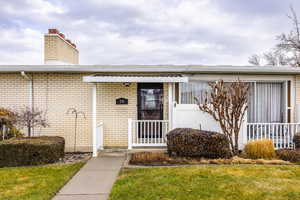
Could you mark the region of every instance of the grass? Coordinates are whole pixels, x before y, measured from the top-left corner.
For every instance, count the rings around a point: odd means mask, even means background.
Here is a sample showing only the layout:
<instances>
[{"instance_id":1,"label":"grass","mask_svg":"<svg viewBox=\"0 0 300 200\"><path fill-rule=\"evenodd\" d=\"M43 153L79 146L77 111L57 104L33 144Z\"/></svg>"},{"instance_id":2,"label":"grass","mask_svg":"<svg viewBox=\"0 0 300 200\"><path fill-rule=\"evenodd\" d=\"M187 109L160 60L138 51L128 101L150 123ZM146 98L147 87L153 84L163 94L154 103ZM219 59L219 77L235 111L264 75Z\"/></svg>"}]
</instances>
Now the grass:
<instances>
[{"instance_id":1,"label":"grass","mask_svg":"<svg viewBox=\"0 0 300 200\"><path fill-rule=\"evenodd\" d=\"M62 186L85 164L81 162L82 163L78 163L66 165L53 165L33 167L4 168L0 168L0 200L39 200L46 200L51 199Z\"/></svg>"},{"instance_id":2,"label":"grass","mask_svg":"<svg viewBox=\"0 0 300 200\"><path fill-rule=\"evenodd\" d=\"M120 175L113 188L109 200L187 200L253 200L277 200L300 199L300 166L282 166L260 165L219 165L217 166L201 166L152 168L128 169L123 171Z\"/></svg>"}]
</instances>

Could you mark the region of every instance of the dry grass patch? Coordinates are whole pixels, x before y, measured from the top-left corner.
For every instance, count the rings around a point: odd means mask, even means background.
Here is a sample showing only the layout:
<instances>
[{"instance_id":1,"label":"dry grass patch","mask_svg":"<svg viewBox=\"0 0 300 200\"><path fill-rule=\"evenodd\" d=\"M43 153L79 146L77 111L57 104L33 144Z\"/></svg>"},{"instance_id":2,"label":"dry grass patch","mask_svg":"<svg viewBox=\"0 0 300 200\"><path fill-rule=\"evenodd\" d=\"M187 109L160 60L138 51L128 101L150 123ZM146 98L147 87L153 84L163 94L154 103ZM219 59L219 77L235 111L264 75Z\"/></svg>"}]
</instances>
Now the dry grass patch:
<instances>
[{"instance_id":1,"label":"dry grass patch","mask_svg":"<svg viewBox=\"0 0 300 200\"><path fill-rule=\"evenodd\" d=\"M140 152L138 153L133 153L129 162L130 164L137 165L155 166L176 165L187 165L208 164L262 164L283 165L289 165L293 164L287 161L286 161L274 159L272 160L256 159L249 159L238 157L237 156L232 158L224 159L213 159L193 158L173 157L169 157L168 154L159 152Z\"/></svg>"},{"instance_id":2,"label":"dry grass patch","mask_svg":"<svg viewBox=\"0 0 300 200\"><path fill-rule=\"evenodd\" d=\"M252 159L274 159L276 156L273 141L269 139L261 139L263 140L252 141L246 144L245 149L246 156Z\"/></svg>"}]
</instances>

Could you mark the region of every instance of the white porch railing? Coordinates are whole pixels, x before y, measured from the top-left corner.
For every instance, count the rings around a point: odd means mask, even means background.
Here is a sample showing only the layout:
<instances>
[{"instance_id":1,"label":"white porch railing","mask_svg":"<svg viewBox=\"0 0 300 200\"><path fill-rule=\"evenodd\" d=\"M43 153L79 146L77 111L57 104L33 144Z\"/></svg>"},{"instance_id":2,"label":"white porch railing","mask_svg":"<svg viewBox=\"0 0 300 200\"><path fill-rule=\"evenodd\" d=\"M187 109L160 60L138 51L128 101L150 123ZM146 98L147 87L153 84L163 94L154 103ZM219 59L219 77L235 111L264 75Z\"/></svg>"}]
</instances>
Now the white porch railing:
<instances>
[{"instance_id":1,"label":"white porch railing","mask_svg":"<svg viewBox=\"0 0 300 200\"><path fill-rule=\"evenodd\" d=\"M169 129L169 121L167 120L135 120L129 119L128 122L128 149L132 149L132 147L149 147L166 146L166 134L168 133Z\"/></svg>"},{"instance_id":2,"label":"white porch railing","mask_svg":"<svg viewBox=\"0 0 300 200\"><path fill-rule=\"evenodd\" d=\"M276 149L289 148L294 148L293 138L296 132L300 131L300 123L248 123L247 125L246 134L247 134L246 138L247 142L256 140L265 139L269 139L273 140L274 145Z\"/></svg>"},{"instance_id":3,"label":"white porch railing","mask_svg":"<svg viewBox=\"0 0 300 200\"><path fill-rule=\"evenodd\" d=\"M4 140L7 139L7 134L9 133L10 129L10 128L4 125L3 125L2 129L0 131L0 136L1 136L0 140Z\"/></svg>"}]
</instances>

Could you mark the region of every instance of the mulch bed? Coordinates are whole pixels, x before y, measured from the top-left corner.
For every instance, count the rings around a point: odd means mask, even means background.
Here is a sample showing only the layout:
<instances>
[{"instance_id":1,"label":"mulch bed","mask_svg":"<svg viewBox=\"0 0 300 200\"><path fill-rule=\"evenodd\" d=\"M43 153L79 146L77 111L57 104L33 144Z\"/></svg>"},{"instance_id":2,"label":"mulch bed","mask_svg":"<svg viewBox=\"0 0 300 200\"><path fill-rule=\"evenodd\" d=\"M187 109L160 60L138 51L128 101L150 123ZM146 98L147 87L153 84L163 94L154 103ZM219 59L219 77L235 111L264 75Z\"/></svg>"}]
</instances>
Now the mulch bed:
<instances>
[{"instance_id":1,"label":"mulch bed","mask_svg":"<svg viewBox=\"0 0 300 200\"><path fill-rule=\"evenodd\" d=\"M65 157L61 160L58 162L53 164L71 164L81 162L85 162L91 158L92 157L92 153L84 153L79 152L75 153L65 153Z\"/></svg>"},{"instance_id":2,"label":"mulch bed","mask_svg":"<svg viewBox=\"0 0 300 200\"><path fill-rule=\"evenodd\" d=\"M140 152L136 153L128 154L125 162L123 168L137 168L144 167L167 166L180 166L185 165L183 166L192 165L211 165L209 164L218 165L222 165L226 164L230 165L235 164L258 164L281 165L293 165L293 163L286 161L275 159L271 160L257 159L248 159L235 156L231 158L225 159L211 159L199 158L177 157L170 157L167 153L159 152Z\"/></svg>"},{"instance_id":3,"label":"mulch bed","mask_svg":"<svg viewBox=\"0 0 300 200\"><path fill-rule=\"evenodd\" d=\"M57 162L43 165L39 165L19 166L17 167L26 167L43 166L60 165L64 165L73 164L81 162L86 162L92 157L92 153L89 153L78 152L74 153L65 153L65 157ZM7 167L10 168L16 168L14 167Z\"/></svg>"}]
</instances>

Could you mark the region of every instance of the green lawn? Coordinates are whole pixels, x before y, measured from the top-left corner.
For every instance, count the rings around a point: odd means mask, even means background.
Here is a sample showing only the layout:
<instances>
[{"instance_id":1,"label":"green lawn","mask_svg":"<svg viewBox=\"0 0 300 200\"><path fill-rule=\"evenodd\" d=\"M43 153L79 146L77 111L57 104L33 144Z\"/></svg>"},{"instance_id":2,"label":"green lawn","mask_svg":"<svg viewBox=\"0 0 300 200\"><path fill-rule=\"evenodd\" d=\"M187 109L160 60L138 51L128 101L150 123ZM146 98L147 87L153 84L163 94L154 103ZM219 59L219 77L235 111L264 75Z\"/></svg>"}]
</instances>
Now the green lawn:
<instances>
[{"instance_id":1,"label":"green lawn","mask_svg":"<svg viewBox=\"0 0 300 200\"><path fill-rule=\"evenodd\" d=\"M47 200L51 198L85 163L75 163L77 164L63 165L54 165L34 167L3 168L0 168L0 200Z\"/></svg>"},{"instance_id":2,"label":"green lawn","mask_svg":"<svg viewBox=\"0 0 300 200\"><path fill-rule=\"evenodd\" d=\"M159 168L133 169L126 170L121 173L113 188L110 196L110 200L199 200L276 200L300 199L300 166L276 166L254 165L246 165L222 166L203 166Z\"/></svg>"}]
</instances>

